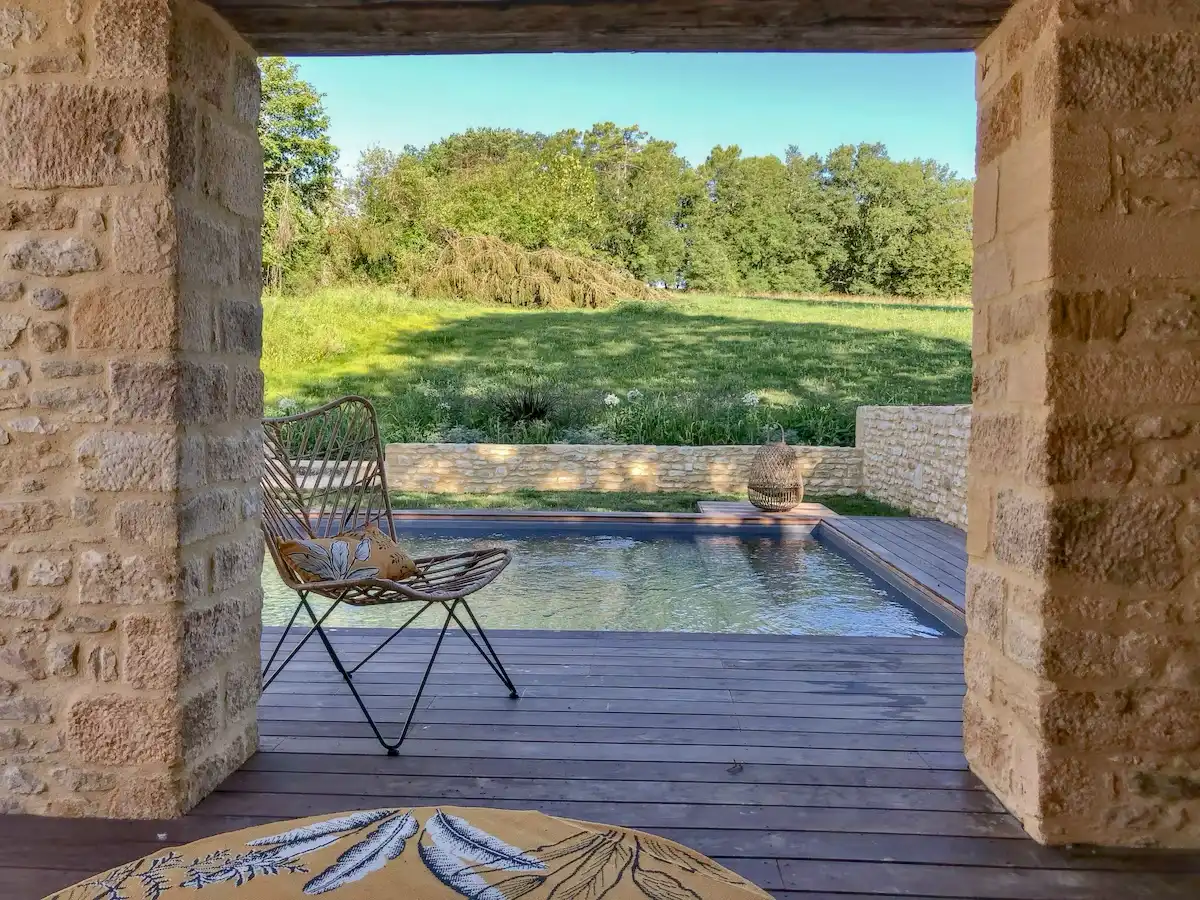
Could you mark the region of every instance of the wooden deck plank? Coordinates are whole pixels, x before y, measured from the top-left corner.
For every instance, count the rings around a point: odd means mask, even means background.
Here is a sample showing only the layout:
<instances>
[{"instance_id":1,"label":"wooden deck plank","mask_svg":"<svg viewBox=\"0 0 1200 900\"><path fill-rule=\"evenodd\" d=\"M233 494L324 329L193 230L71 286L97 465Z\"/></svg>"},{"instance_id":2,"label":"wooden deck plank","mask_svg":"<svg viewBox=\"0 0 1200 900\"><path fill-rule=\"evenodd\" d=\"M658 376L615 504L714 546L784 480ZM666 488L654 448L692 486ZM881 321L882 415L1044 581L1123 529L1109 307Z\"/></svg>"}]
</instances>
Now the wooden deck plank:
<instances>
[{"instance_id":1,"label":"wooden deck plank","mask_svg":"<svg viewBox=\"0 0 1200 900\"><path fill-rule=\"evenodd\" d=\"M962 642L954 639L845 639L526 631L493 635L524 693L514 702L460 634L451 635L399 758L384 756L321 647L306 647L262 700L260 752L187 817L169 822L116 822L0 817L0 898L32 900L103 869L174 844L273 820L377 805L484 805L527 809L644 829L681 841L746 875L783 900L864 900L896 895L967 900L1135 900L1199 896L1200 855L1075 855L1036 846L967 769L961 750ZM432 640L427 631L404 636L354 679L388 731L399 730ZM339 629L336 637L352 658L367 653L388 631ZM929 546L939 535L926 526L916 542ZM268 628L264 645L279 633Z\"/></svg>"},{"instance_id":2,"label":"wooden deck plank","mask_svg":"<svg viewBox=\"0 0 1200 900\"><path fill-rule=\"evenodd\" d=\"M933 593L961 609L965 609L965 578L966 558L965 545L960 548L957 543L947 538L939 542L924 526L910 524L912 520L895 520L885 529L868 517L835 517L824 520L821 526L858 545L867 552ZM936 542L939 548L937 555L928 551L927 547Z\"/></svg>"}]
</instances>

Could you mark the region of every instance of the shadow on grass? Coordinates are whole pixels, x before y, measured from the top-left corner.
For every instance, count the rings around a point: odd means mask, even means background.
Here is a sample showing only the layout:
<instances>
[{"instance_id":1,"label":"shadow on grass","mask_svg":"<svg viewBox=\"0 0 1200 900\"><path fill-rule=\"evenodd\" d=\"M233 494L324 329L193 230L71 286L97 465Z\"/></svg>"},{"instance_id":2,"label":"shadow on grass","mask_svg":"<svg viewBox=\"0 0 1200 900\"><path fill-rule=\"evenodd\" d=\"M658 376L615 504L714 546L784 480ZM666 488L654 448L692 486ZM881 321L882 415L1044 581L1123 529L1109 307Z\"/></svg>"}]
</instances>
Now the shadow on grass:
<instances>
[{"instance_id":1,"label":"shadow on grass","mask_svg":"<svg viewBox=\"0 0 1200 900\"><path fill-rule=\"evenodd\" d=\"M383 350L383 360L360 372L309 378L300 388L310 403L350 392L369 396L413 428L395 439L420 440L420 429L443 423L488 427L481 400L514 384L535 380L550 384L573 406L565 424L582 425L614 415L633 415L632 405L624 401L621 410L604 410L600 399L610 391L622 398L631 388L656 397L666 416L677 399L681 417L747 416L740 400L747 391L758 392L764 404L754 421L779 421L791 428L805 421L805 409L823 408L837 419L833 443L852 443L854 407L877 404L949 404L970 402L971 346L962 340L888 327L873 328L823 323L795 323L679 313L668 306L631 305L588 315L573 311L503 312L444 322L434 329L395 334ZM663 427L668 438L678 431Z\"/></svg>"}]
</instances>

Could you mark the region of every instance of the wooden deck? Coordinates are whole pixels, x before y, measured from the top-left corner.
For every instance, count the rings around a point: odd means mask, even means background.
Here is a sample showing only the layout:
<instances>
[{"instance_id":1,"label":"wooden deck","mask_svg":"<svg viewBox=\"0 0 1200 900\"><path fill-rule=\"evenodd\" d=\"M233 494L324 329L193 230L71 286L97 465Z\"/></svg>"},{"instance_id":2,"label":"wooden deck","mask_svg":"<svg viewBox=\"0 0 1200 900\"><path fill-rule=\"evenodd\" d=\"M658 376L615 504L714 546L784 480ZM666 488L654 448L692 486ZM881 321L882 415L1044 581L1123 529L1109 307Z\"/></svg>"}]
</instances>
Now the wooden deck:
<instances>
[{"instance_id":1,"label":"wooden deck","mask_svg":"<svg viewBox=\"0 0 1200 900\"><path fill-rule=\"evenodd\" d=\"M264 821L353 808L437 803L517 807L636 827L677 839L731 866L783 900L856 900L889 896L1031 900L1164 900L1200 897L1200 856L1074 856L1035 845L970 773L960 750L961 642L949 639L796 638L612 633L501 632L493 636L524 696L513 702L460 634L447 645L414 729L399 758L382 755L321 649L307 647L262 700L261 751L189 816L171 822L113 822L0 817L0 898L31 900L100 870L171 844ZM403 637L357 679L383 718L401 721L432 636L421 633ZM378 637L362 630L341 630L336 639L352 659Z\"/></svg>"},{"instance_id":2,"label":"wooden deck","mask_svg":"<svg viewBox=\"0 0 1200 900\"><path fill-rule=\"evenodd\" d=\"M822 519L820 528L826 533L830 531L860 548L910 581L941 598L961 610L965 610L966 534L954 527L932 519L879 517L831 516Z\"/></svg>"}]
</instances>

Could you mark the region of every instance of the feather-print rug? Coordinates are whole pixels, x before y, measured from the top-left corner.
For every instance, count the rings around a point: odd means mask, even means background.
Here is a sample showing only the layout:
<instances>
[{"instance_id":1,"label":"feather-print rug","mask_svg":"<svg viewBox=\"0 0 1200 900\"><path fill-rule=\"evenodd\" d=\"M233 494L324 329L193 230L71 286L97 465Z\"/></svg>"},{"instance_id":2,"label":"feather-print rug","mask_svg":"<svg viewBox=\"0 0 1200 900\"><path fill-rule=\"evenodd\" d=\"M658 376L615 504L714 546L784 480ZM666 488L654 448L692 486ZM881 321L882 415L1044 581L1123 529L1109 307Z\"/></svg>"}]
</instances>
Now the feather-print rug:
<instances>
[{"instance_id":1,"label":"feather-print rug","mask_svg":"<svg viewBox=\"0 0 1200 900\"><path fill-rule=\"evenodd\" d=\"M224 834L139 859L54 894L45 900L283 900L333 894L340 900L363 900L383 898L510 900L762 900L769 895L734 873L675 842L627 829L552 817L535 812L445 807L380 809L314 817Z\"/></svg>"}]
</instances>

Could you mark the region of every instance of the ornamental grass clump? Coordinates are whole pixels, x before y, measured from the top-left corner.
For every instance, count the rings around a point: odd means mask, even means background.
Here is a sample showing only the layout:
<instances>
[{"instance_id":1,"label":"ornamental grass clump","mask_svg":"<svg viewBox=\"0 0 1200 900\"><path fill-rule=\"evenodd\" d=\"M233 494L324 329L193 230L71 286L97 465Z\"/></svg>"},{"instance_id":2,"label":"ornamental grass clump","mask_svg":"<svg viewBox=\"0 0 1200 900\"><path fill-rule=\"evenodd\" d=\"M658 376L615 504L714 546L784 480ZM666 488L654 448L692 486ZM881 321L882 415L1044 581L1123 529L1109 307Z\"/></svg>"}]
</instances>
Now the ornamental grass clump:
<instances>
[{"instance_id":1,"label":"ornamental grass clump","mask_svg":"<svg viewBox=\"0 0 1200 900\"><path fill-rule=\"evenodd\" d=\"M665 292L651 287L624 271L600 260L587 258L553 249L528 250L488 235L466 235L451 238L427 274L415 283L415 296L496 302L515 306L545 308L602 308L622 299L647 300L665 300Z\"/></svg>"}]
</instances>

